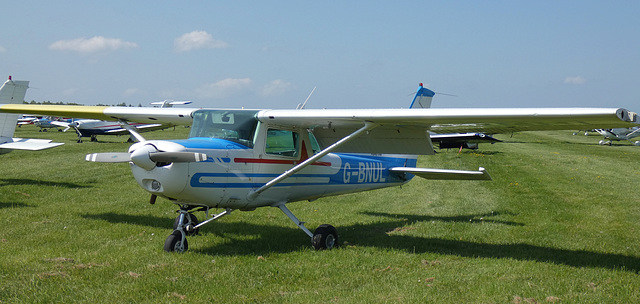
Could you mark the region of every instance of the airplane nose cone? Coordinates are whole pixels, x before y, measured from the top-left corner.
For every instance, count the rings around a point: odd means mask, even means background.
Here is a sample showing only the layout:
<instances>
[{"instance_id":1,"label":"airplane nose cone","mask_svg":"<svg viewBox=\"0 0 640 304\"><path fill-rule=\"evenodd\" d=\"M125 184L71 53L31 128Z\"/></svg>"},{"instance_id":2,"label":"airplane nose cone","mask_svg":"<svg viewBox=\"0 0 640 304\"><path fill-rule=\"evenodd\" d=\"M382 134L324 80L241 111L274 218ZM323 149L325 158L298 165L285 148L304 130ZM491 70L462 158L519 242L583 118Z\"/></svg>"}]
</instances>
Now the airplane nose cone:
<instances>
[{"instance_id":1,"label":"airplane nose cone","mask_svg":"<svg viewBox=\"0 0 640 304\"><path fill-rule=\"evenodd\" d=\"M149 154L158 151L155 147L151 145L144 145L131 152L131 161L136 165L148 171L152 170L156 167L156 163L150 158Z\"/></svg>"}]
</instances>

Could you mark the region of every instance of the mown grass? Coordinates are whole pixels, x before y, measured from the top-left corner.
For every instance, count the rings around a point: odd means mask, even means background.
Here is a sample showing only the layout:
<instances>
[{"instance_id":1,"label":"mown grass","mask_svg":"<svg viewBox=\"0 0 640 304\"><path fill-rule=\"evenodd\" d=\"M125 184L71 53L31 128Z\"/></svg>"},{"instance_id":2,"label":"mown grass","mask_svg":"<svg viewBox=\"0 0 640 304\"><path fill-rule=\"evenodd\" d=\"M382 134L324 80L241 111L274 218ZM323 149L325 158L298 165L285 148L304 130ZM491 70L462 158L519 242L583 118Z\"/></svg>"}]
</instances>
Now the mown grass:
<instances>
[{"instance_id":1,"label":"mown grass","mask_svg":"<svg viewBox=\"0 0 640 304\"><path fill-rule=\"evenodd\" d=\"M200 235L189 238L189 251L184 254L166 254L161 248L175 217L175 206L164 200L150 206L147 194L136 185L126 164L84 163L85 153L127 150L126 137L100 137L101 142L76 144L74 134L53 132L39 133L32 125L18 129L15 136L50 138L67 143L62 147L40 152L17 151L0 156L2 170L0 186L0 303L94 302L166 303L241 302L266 303L350 302L519 303L634 303L640 301L640 199L637 188L640 172L638 147L623 143L610 147L597 145L598 136L573 136L571 131L518 133L513 136L497 136L507 142L483 146L477 151L446 151L419 159L419 166L440 168L473 169L484 165L495 180L488 182L429 181L417 179L402 187L289 204L289 208L311 228L327 222L339 228L342 246L334 251L313 252L307 237L276 208L264 208L251 212L236 212L202 228ZM188 129L180 128L144 134L149 138L185 138Z\"/></svg>"}]
</instances>

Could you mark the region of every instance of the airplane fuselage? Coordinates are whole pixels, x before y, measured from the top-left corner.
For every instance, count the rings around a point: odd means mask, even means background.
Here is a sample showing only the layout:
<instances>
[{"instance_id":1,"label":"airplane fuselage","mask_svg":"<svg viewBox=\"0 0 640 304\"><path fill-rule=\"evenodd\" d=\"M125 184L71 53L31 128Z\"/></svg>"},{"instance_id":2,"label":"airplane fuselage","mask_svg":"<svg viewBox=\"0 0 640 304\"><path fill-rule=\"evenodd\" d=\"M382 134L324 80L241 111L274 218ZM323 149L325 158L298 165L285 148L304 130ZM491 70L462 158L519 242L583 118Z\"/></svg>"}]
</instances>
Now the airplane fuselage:
<instances>
[{"instance_id":1,"label":"airplane fuselage","mask_svg":"<svg viewBox=\"0 0 640 304\"><path fill-rule=\"evenodd\" d=\"M313 200L321 197L369 190L400 185L409 181L414 175L388 172L391 167L416 166L416 155L379 155L348 153L329 153L271 188L252 198L249 194L319 151L312 132L306 129L282 129L259 122L250 114L243 123L238 122L242 115L236 114L236 126L231 125L221 128L225 123L220 120L216 127L206 127L199 119L212 119L211 115L202 118L196 115L189 140L149 141L132 145L130 152L149 144L158 151L173 152L194 152L207 154L207 161L182 163L159 163L140 166L130 163L133 174L139 185L148 192L169 199L178 204L250 210L258 207L303 200ZM203 136L209 131L209 136Z\"/></svg>"}]
</instances>

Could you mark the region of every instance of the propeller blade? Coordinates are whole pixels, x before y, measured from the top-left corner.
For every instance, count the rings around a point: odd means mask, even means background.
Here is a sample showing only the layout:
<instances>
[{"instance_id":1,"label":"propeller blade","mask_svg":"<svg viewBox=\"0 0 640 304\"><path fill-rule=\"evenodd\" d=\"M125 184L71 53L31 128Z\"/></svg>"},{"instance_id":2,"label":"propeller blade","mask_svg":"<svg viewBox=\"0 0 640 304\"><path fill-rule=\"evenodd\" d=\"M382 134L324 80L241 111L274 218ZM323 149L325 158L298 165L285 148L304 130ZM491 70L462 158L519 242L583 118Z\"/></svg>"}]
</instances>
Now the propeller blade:
<instances>
[{"instance_id":1,"label":"propeller blade","mask_svg":"<svg viewBox=\"0 0 640 304\"><path fill-rule=\"evenodd\" d=\"M122 152L112 152L110 153L95 153L86 155L86 161L97 162L111 163L122 162L129 162L131 158L130 153Z\"/></svg>"},{"instance_id":2,"label":"propeller blade","mask_svg":"<svg viewBox=\"0 0 640 304\"><path fill-rule=\"evenodd\" d=\"M207 160L207 155L203 153L187 152L153 152L149 153L149 157L152 161L157 162L198 162Z\"/></svg>"}]
</instances>

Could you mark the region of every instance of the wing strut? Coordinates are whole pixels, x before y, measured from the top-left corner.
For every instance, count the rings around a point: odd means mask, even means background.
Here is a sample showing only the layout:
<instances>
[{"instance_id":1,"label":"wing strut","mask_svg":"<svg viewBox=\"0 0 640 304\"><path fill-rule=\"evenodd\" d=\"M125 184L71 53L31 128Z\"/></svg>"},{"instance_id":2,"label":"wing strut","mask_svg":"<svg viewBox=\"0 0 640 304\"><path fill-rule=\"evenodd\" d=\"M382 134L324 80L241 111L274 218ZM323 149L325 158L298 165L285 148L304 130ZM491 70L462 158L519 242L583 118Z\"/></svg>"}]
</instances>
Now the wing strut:
<instances>
[{"instance_id":1,"label":"wing strut","mask_svg":"<svg viewBox=\"0 0 640 304\"><path fill-rule=\"evenodd\" d=\"M134 126L129 125L127 121L121 120L119 120L120 125L130 133L134 138L140 142L144 142L147 140L139 134Z\"/></svg>"},{"instance_id":2,"label":"wing strut","mask_svg":"<svg viewBox=\"0 0 640 304\"><path fill-rule=\"evenodd\" d=\"M360 135L363 133L371 130L377 126L376 124L366 121L365 120L365 125L359 129L343 138L309 158L301 163L286 171L279 176L273 179L261 187L255 190L250 191L247 197L249 200L253 200L261 193L275 185L279 183L290 176L298 172L309 165L312 164L322 157L323 157L343 144Z\"/></svg>"}]
</instances>

